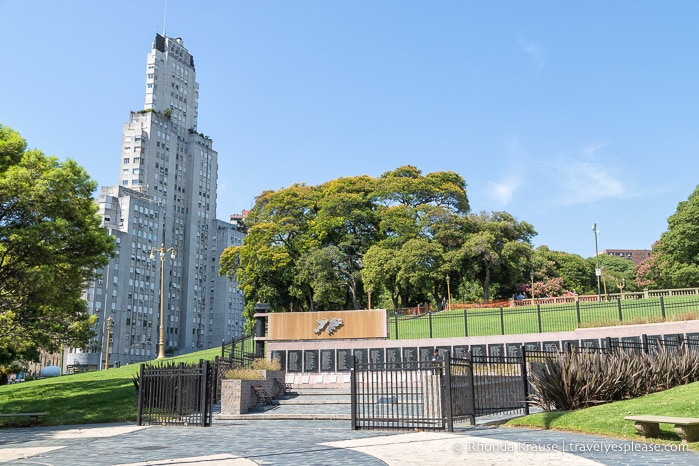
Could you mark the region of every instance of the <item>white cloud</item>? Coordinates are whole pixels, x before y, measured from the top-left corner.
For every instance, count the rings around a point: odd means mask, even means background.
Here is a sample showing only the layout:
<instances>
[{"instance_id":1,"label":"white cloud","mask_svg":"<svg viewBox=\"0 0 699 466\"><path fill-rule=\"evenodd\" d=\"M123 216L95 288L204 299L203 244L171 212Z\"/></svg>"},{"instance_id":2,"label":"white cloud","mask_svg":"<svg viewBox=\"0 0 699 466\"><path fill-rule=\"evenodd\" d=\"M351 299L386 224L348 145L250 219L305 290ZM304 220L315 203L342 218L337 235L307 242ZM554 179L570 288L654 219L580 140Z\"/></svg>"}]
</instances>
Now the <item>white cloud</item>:
<instances>
[{"instance_id":1,"label":"white cloud","mask_svg":"<svg viewBox=\"0 0 699 466\"><path fill-rule=\"evenodd\" d=\"M531 59L539 68L543 68L545 63L546 55L546 50L542 47L524 38L519 38L518 43L520 49L528 55Z\"/></svg>"},{"instance_id":2,"label":"white cloud","mask_svg":"<svg viewBox=\"0 0 699 466\"><path fill-rule=\"evenodd\" d=\"M516 190L520 187L521 181L518 177L512 176L507 179L496 182L490 182L489 184L491 189L490 194L491 199L502 206L507 205L511 200Z\"/></svg>"},{"instance_id":3,"label":"white cloud","mask_svg":"<svg viewBox=\"0 0 699 466\"><path fill-rule=\"evenodd\" d=\"M608 199L630 197L624 182L614 175L613 169L610 165L601 161L597 155L600 150L606 148L606 143L592 146L583 149L579 158L569 157L562 157L552 165L555 177L564 190L563 195L560 199L561 203L568 205L592 202Z\"/></svg>"}]
</instances>

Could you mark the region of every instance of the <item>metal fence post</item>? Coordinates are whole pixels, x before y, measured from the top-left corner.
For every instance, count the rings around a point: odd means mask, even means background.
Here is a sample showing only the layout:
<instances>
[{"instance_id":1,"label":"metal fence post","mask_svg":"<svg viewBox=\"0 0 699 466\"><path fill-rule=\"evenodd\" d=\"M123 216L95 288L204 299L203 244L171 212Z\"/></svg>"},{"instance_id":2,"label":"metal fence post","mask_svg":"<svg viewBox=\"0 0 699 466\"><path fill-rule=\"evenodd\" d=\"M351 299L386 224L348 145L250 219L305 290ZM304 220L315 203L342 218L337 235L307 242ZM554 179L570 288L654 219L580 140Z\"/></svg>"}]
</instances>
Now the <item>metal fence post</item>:
<instances>
[{"instance_id":1,"label":"metal fence post","mask_svg":"<svg viewBox=\"0 0 699 466\"><path fill-rule=\"evenodd\" d=\"M622 310L621 299L619 298L617 298L617 303L619 319L620 322L623 321L623 315Z\"/></svg>"},{"instance_id":2,"label":"metal fence post","mask_svg":"<svg viewBox=\"0 0 699 466\"><path fill-rule=\"evenodd\" d=\"M526 349L523 344L520 349L521 357L521 369L523 385L524 393L525 415L529 415L530 413L529 405L528 401L529 393L529 386L527 368L526 353Z\"/></svg>"},{"instance_id":3,"label":"metal fence post","mask_svg":"<svg viewBox=\"0 0 699 466\"><path fill-rule=\"evenodd\" d=\"M464 328L465 332L464 336L468 336L468 327L467 316L467 312L466 308L463 309L464 319Z\"/></svg>"},{"instance_id":4,"label":"metal fence post","mask_svg":"<svg viewBox=\"0 0 699 466\"><path fill-rule=\"evenodd\" d=\"M429 329L429 337L430 339L433 338L433 330L432 313L433 312L428 309L427 313L428 311Z\"/></svg>"},{"instance_id":5,"label":"metal fence post","mask_svg":"<svg viewBox=\"0 0 699 466\"><path fill-rule=\"evenodd\" d=\"M142 419L144 398L143 394L144 388L144 370L145 364L141 363L140 366L139 380L138 389L138 402L137 421L137 425L142 425Z\"/></svg>"},{"instance_id":6,"label":"metal fence post","mask_svg":"<svg viewBox=\"0 0 699 466\"><path fill-rule=\"evenodd\" d=\"M664 303L664 298L665 297L661 296L660 297L661 314L664 321L666 318L665 308Z\"/></svg>"},{"instance_id":7,"label":"metal fence post","mask_svg":"<svg viewBox=\"0 0 699 466\"><path fill-rule=\"evenodd\" d=\"M541 312L541 308L539 303L537 303L537 316L539 333L543 333L542 326Z\"/></svg>"},{"instance_id":8,"label":"metal fence post","mask_svg":"<svg viewBox=\"0 0 699 466\"><path fill-rule=\"evenodd\" d=\"M446 422L446 429L449 433L454 431L453 424L452 396L451 381L451 356L447 355L444 359L444 375L441 379L442 399L442 417Z\"/></svg>"},{"instance_id":9,"label":"metal fence post","mask_svg":"<svg viewBox=\"0 0 699 466\"><path fill-rule=\"evenodd\" d=\"M648 338L647 334L643 334L641 335L642 349L643 353L646 354L648 353Z\"/></svg>"},{"instance_id":10,"label":"metal fence post","mask_svg":"<svg viewBox=\"0 0 699 466\"><path fill-rule=\"evenodd\" d=\"M358 430L357 421L357 389L356 384L357 380L356 373L356 361L355 356L351 357L350 377L351 417L351 430Z\"/></svg>"},{"instance_id":11,"label":"metal fence post","mask_svg":"<svg viewBox=\"0 0 699 466\"><path fill-rule=\"evenodd\" d=\"M398 340L398 314L394 309L394 321L395 335L395 339Z\"/></svg>"},{"instance_id":12,"label":"metal fence post","mask_svg":"<svg viewBox=\"0 0 699 466\"><path fill-rule=\"evenodd\" d=\"M504 319L504 315L503 308L501 305L499 309L500 317L501 335L505 335Z\"/></svg>"},{"instance_id":13,"label":"metal fence post","mask_svg":"<svg viewBox=\"0 0 699 466\"><path fill-rule=\"evenodd\" d=\"M470 397L469 416L471 425L476 426L475 415L476 408L475 391L475 380L473 367L472 354L470 348L467 353L468 375L468 383L470 391Z\"/></svg>"},{"instance_id":14,"label":"metal fence post","mask_svg":"<svg viewBox=\"0 0 699 466\"><path fill-rule=\"evenodd\" d=\"M581 317L579 301L576 300L575 305L576 309L577 323L578 328L580 327L581 321Z\"/></svg>"}]
</instances>

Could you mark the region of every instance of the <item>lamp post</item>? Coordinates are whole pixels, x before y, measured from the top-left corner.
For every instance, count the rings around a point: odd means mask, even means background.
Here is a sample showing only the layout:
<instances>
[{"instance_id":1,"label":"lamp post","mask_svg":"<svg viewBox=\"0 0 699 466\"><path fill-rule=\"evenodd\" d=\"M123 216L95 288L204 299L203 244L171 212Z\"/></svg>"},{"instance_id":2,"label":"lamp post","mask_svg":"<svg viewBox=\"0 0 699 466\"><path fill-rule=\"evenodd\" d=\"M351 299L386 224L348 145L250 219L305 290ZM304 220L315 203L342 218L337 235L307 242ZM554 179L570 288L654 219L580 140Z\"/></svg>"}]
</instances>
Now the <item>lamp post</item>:
<instances>
[{"instance_id":1,"label":"lamp post","mask_svg":"<svg viewBox=\"0 0 699 466\"><path fill-rule=\"evenodd\" d=\"M451 303L450 284L450 277L448 274L446 277L447 290L448 294L447 309L449 312L451 309Z\"/></svg>"},{"instance_id":2,"label":"lamp post","mask_svg":"<svg viewBox=\"0 0 699 466\"><path fill-rule=\"evenodd\" d=\"M595 237L595 250L596 268L595 272L597 279L598 297L598 301L601 301L601 289L600 282L601 270L599 265L598 244L598 239L599 231L595 222L592 227Z\"/></svg>"},{"instance_id":3,"label":"lamp post","mask_svg":"<svg viewBox=\"0 0 699 466\"><path fill-rule=\"evenodd\" d=\"M159 344L158 355L156 359L160 360L165 358L164 345L164 322L165 318L164 313L164 301L163 297L164 293L164 262L166 253L171 251L171 259L175 261L176 255L174 247L165 248L163 243L159 249L152 248L150 254L150 259L155 260L155 253L158 252L161 261L160 294L160 313L159 336Z\"/></svg>"},{"instance_id":4,"label":"lamp post","mask_svg":"<svg viewBox=\"0 0 699 466\"><path fill-rule=\"evenodd\" d=\"M108 370L109 366L109 353L110 339L111 335L110 335L113 323L113 320L111 316L107 318L106 323L107 330L106 337L105 363L105 370Z\"/></svg>"}]
</instances>

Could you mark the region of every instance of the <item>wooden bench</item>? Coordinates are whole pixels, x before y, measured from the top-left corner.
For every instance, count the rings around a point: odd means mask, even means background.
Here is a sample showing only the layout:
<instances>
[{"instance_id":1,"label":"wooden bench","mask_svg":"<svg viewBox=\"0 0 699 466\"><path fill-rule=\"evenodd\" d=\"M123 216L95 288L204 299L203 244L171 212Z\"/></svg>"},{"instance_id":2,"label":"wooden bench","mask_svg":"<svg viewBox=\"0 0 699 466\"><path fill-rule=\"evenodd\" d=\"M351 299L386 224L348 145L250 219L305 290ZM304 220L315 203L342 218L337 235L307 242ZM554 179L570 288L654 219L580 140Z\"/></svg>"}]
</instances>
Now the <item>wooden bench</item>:
<instances>
[{"instance_id":1,"label":"wooden bench","mask_svg":"<svg viewBox=\"0 0 699 466\"><path fill-rule=\"evenodd\" d=\"M699 441L699 418L690 418L666 416L646 415L638 415L636 416L626 416L624 419L628 421L633 421L636 429L643 438L651 438L659 436L659 424L673 424L675 432L682 440L683 444Z\"/></svg>"},{"instance_id":2,"label":"wooden bench","mask_svg":"<svg viewBox=\"0 0 699 466\"><path fill-rule=\"evenodd\" d=\"M37 425L39 420L39 416L43 416L47 413L14 413L10 414L0 414L0 418L21 417L28 417L29 419L30 425Z\"/></svg>"},{"instance_id":3,"label":"wooden bench","mask_svg":"<svg viewBox=\"0 0 699 466\"><path fill-rule=\"evenodd\" d=\"M259 386L252 386L253 389L257 398L257 402L256 406L265 406L273 400L273 398L263 387Z\"/></svg>"}]
</instances>

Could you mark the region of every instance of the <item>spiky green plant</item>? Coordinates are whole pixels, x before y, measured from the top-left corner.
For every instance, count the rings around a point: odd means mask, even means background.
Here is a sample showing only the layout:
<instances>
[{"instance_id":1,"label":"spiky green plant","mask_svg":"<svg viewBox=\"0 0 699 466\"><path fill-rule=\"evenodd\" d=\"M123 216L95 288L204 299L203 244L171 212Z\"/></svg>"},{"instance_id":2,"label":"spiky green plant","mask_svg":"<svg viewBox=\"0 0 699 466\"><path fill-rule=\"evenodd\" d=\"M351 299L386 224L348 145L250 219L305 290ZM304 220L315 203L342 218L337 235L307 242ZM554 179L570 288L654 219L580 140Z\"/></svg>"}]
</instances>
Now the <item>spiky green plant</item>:
<instances>
[{"instance_id":1,"label":"spiky green plant","mask_svg":"<svg viewBox=\"0 0 699 466\"><path fill-rule=\"evenodd\" d=\"M659 347L645 353L624 352L606 353L574 350L570 352L556 354L539 361L530 362L529 369L533 391L529 398L530 403L547 411L562 410L573 410L614 401L632 398L689 383L699 380L699 352L688 350L684 348L673 348Z\"/></svg>"}]
</instances>

